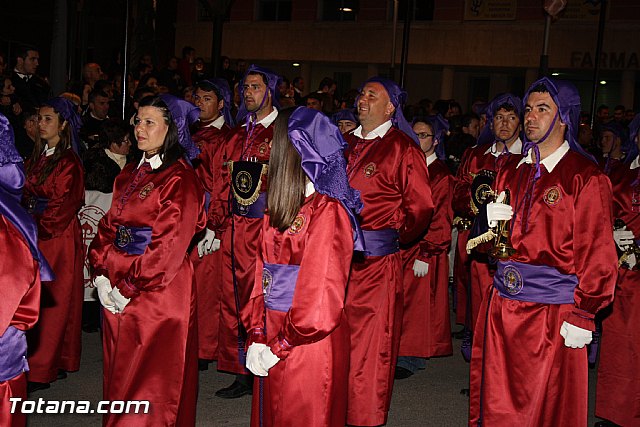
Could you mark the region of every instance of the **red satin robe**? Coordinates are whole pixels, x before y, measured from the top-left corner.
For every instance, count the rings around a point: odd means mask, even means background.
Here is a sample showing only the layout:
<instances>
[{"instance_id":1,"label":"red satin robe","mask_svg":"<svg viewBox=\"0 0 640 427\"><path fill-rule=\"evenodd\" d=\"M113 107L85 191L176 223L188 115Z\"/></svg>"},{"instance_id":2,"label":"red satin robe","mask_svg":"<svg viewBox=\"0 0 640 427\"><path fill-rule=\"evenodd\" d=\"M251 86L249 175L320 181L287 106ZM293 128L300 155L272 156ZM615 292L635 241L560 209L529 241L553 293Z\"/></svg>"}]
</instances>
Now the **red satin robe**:
<instances>
[{"instance_id":1,"label":"red satin robe","mask_svg":"<svg viewBox=\"0 0 640 427\"><path fill-rule=\"evenodd\" d=\"M497 168L498 158L491 153L486 153L490 146L489 144L471 147L466 150L457 174L453 200L453 208L456 213L467 218L472 218L476 217L471 208L471 186L474 176L483 170L496 172ZM471 301L467 304L470 308L470 318L466 320L469 328L473 331L481 304L493 280L493 269L489 266L486 255L474 251L469 255L460 253L457 257L462 260L469 259L469 284L470 288L467 296ZM457 247L459 251L466 251L466 240L463 236ZM500 155L500 163L504 161L505 155ZM509 155L522 158L518 153ZM462 235L468 238L468 232Z\"/></svg>"},{"instance_id":2,"label":"red satin robe","mask_svg":"<svg viewBox=\"0 0 640 427\"><path fill-rule=\"evenodd\" d=\"M124 296L131 299L122 314L115 314L103 309L103 400L146 400L150 402L150 412L146 414L107 414L103 420L103 425L195 425L198 382L196 298L193 269L187 250L193 236L205 226L204 193L195 172L184 160L179 160L163 171L144 174L141 178L136 164L128 164L115 180L112 206L100 222L98 232L89 249L89 258L96 275L103 274L109 278L113 287L117 287ZM151 242L141 255L129 254L114 245L115 231L118 225L152 228Z\"/></svg>"},{"instance_id":3,"label":"red satin robe","mask_svg":"<svg viewBox=\"0 0 640 427\"><path fill-rule=\"evenodd\" d=\"M81 329L82 307L84 296L83 273L84 253L80 225L77 214L84 202L84 174L79 157L69 148L58 161L51 173L41 184L37 183L43 167L52 159L43 154L28 175L24 190L24 197L36 196L48 198L48 204L43 213L34 215L38 228L39 247L55 274L56 280L49 282L42 282L42 290L40 320L28 335L30 356L28 360L30 365L28 381L48 383L56 380L58 370L75 371L79 369L81 349Z\"/></svg>"},{"instance_id":4,"label":"red satin robe","mask_svg":"<svg viewBox=\"0 0 640 427\"><path fill-rule=\"evenodd\" d=\"M228 224L228 198L229 190L227 174L228 170L223 164L226 159L219 155L226 136L230 129L226 122L221 129L211 126L200 128L193 136L193 140L201 150L199 161L196 172L204 188L210 195L210 201L207 216L207 228L215 232L216 239L222 240L222 236ZM194 267L197 294L198 340L198 355L199 359L215 360L217 355L222 286L222 251L218 250L200 259L196 246L191 251L190 257Z\"/></svg>"},{"instance_id":5,"label":"red satin robe","mask_svg":"<svg viewBox=\"0 0 640 427\"><path fill-rule=\"evenodd\" d=\"M397 252L386 256L373 256L353 262L349 282L345 309L351 332L351 358L349 376L349 395L347 423L353 425L380 425L386 422L392 392L394 371L399 348L403 306L403 278L401 254ZM364 206L360 215L362 229L367 230L395 229L399 231L400 243L411 243L424 232L431 219L433 207L427 167L423 154L413 140L397 129L391 128L382 139L364 140L350 134L344 136L348 143L348 172L351 186L360 191Z\"/></svg>"},{"instance_id":6,"label":"red satin robe","mask_svg":"<svg viewBox=\"0 0 640 427\"><path fill-rule=\"evenodd\" d=\"M262 228L262 218L249 218L233 214L233 223L224 232L222 242L223 270L222 300L219 331L218 354L217 369L238 374L249 374L240 358L241 343L239 343L236 301L234 294L233 276L231 254L232 238L231 234L233 231L233 240L235 275L240 309L241 313L248 302L253 288L258 243ZM270 143L273 137L273 124L266 128L259 123L254 129L251 139L247 141L247 134L246 127L238 126L232 132L223 149L226 159L237 161L255 158L261 162L268 162L270 153ZM261 191L266 191L266 176L263 180ZM242 320L245 325L247 320Z\"/></svg>"},{"instance_id":7,"label":"red satin robe","mask_svg":"<svg viewBox=\"0 0 640 427\"><path fill-rule=\"evenodd\" d=\"M248 343L261 342L269 345L275 355L281 359L269 372L267 377L253 383L252 426L292 426L299 425L344 427L346 420L349 355L349 330L343 307L353 248L353 234L349 217L339 202L325 195L315 193L306 199L293 225L283 233L268 225L268 215L264 219L262 239L256 264L255 284L247 310L250 314ZM291 307L287 312L265 309L262 281L263 263L300 265ZM260 425L260 382L263 388L263 423Z\"/></svg>"},{"instance_id":8,"label":"red satin robe","mask_svg":"<svg viewBox=\"0 0 640 427\"><path fill-rule=\"evenodd\" d=\"M599 361L595 412L597 416L623 426L640 426L640 371L638 371L638 355L640 351L640 333L638 329L640 322L640 271L637 264L634 271L621 267L618 271L618 278L611 312L602 322L602 335ZM633 231L636 240L640 238L640 184L632 185L635 180L640 178L640 168L630 169L628 164L616 168L610 176L613 187L613 217L622 219L629 230Z\"/></svg>"},{"instance_id":9,"label":"red satin robe","mask_svg":"<svg viewBox=\"0 0 640 427\"><path fill-rule=\"evenodd\" d=\"M428 167L429 177L434 205L434 213L427 232L420 241L408 248L401 251L404 270L404 308L402 332L400 343L399 355L421 357L443 356L452 354L452 349L448 286L449 268L448 250L451 243L452 212L451 201L454 183L454 179L446 165L441 161L436 159ZM413 266L416 259L429 264L427 275L421 278L415 277Z\"/></svg>"},{"instance_id":10,"label":"red satin robe","mask_svg":"<svg viewBox=\"0 0 640 427\"><path fill-rule=\"evenodd\" d=\"M31 328L36 324L40 307L40 298L41 288L38 262L34 260L27 242L24 237L12 223L0 214L0 251L3 255L3 262L0 266L0 281L2 288L2 304L0 304L0 336L4 335L9 325L24 331ZM8 399L15 397L27 400L27 382L25 372L15 377L0 383L0 426L24 426L26 422L26 416L18 411L14 415L10 413L12 403Z\"/></svg>"},{"instance_id":11,"label":"red satin robe","mask_svg":"<svg viewBox=\"0 0 640 427\"><path fill-rule=\"evenodd\" d=\"M511 241L517 252L512 260L528 264L552 266L562 273L577 275L578 283L574 291L574 304L547 304L517 301L501 297L493 287L483 303L474 335L470 380L470 425L475 427L482 412L482 426L583 426L587 424L588 384L587 348L575 349L565 346L560 330L563 321L585 329L594 330L593 315L612 301L617 272L615 246L612 236L611 186L607 177L599 171L597 165L574 151L568 151L550 173L541 164L542 174L533 187L530 206L522 201L533 180L535 165L524 163L516 168L521 158L513 155L506 161L496 179L495 188L499 191L509 188L515 217L511 222Z\"/></svg>"}]
</instances>

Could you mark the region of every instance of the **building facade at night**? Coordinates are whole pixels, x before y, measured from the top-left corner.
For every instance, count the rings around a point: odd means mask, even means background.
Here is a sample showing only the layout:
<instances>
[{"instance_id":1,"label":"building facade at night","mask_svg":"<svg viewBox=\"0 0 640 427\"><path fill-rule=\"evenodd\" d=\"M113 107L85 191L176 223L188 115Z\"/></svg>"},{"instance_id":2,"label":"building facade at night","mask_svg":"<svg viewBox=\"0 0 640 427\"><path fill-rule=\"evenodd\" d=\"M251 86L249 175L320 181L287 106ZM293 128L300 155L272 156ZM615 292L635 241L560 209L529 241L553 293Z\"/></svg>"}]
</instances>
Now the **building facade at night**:
<instances>
[{"instance_id":1,"label":"building facade at night","mask_svg":"<svg viewBox=\"0 0 640 427\"><path fill-rule=\"evenodd\" d=\"M417 0L412 15L405 84L411 103L426 97L432 100L454 98L466 109L477 98L487 99L500 92L511 91L521 95L527 85L537 78L544 38L545 18L541 0ZM338 81L338 92L355 87L369 76L377 74L389 76L393 47L393 0L234 0L222 30L222 54L235 60L239 58L270 67L291 79L299 75L305 79L307 91L314 90L325 75ZM640 110L640 81L637 77L640 65L640 3L633 0L617 0L608 4L599 79L607 83L599 85L598 104L621 105ZM549 71L571 80L579 87L583 101L583 109L588 109L591 98L600 5L600 1L568 0L568 5L549 29ZM212 24L199 0L178 0L175 33L175 47L178 55L183 45L191 45L208 61L211 55ZM395 34L395 76L399 77L406 0L399 1L399 20Z\"/></svg>"}]
</instances>

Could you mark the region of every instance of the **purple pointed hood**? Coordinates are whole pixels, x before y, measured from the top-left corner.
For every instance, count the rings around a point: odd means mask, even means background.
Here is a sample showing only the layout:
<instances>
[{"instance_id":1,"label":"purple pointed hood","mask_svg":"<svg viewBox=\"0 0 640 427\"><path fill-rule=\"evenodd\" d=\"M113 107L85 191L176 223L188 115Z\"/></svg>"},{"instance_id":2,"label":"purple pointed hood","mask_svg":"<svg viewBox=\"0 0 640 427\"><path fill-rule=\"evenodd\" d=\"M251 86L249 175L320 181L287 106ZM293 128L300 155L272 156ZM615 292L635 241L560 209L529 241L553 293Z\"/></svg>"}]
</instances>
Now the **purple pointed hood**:
<instances>
[{"instance_id":1,"label":"purple pointed hood","mask_svg":"<svg viewBox=\"0 0 640 427\"><path fill-rule=\"evenodd\" d=\"M288 134L292 143L302 158L302 168L313 183L316 191L334 198L340 202L350 216L354 233L354 250L363 250L363 236L356 215L362 210L363 206L359 191L350 186L346 171L346 161L344 155L344 151L347 146L339 130L326 115L316 110L304 107L298 107L290 116L288 124Z\"/></svg>"}]
</instances>

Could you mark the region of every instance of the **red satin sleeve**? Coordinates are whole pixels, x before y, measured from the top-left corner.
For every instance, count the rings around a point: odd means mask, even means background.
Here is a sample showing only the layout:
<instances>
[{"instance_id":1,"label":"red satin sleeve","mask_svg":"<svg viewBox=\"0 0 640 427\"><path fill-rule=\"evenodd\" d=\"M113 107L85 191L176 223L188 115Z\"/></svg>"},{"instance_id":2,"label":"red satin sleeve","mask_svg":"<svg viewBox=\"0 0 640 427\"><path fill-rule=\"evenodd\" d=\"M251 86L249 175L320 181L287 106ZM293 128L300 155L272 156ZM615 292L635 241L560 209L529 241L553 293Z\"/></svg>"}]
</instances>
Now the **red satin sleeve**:
<instances>
[{"instance_id":1,"label":"red satin sleeve","mask_svg":"<svg viewBox=\"0 0 640 427\"><path fill-rule=\"evenodd\" d=\"M402 210L405 215L405 219L399 231L399 238L402 243L408 243L414 241L424 232L431 220L434 208L429 180L429 174L425 160L424 155L415 145L411 145L405 152L401 160L398 170L398 177L399 189L402 199Z\"/></svg>"},{"instance_id":2,"label":"red satin sleeve","mask_svg":"<svg viewBox=\"0 0 640 427\"><path fill-rule=\"evenodd\" d=\"M574 291L576 308L565 320L579 327L594 330L592 321L594 314L612 302L617 273L616 252L612 237L612 188L609 180L604 174L596 174L588 179L580 191L575 203L575 214L573 238L573 247L575 270L578 280L578 285Z\"/></svg>"},{"instance_id":3,"label":"red satin sleeve","mask_svg":"<svg viewBox=\"0 0 640 427\"><path fill-rule=\"evenodd\" d=\"M165 184L161 186L159 199L161 204L152 226L152 234L151 241L143 254L135 258L124 278L113 285L117 287L126 298L135 298L141 290L152 291L162 288L172 281L183 263L190 243L195 233L205 227L206 217L203 207L204 203L204 194L201 186L193 172L182 168L170 176Z\"/></svg>"},{"instance_id":4,"label":"red satin sleeve","mask_svg":"<svg viewBox=\"0 0 640 427\"><path fill-rule=\"evenodd\" d=\"M19 329L24 330L30 329L36 323L39 314L40 298L40 287L39 264L34 260L27 243L23 236L9 220L0 214L0 251L3 255L2 267L0 265L0 283L2 283L2 304L0 304L0 337L10 325Z\"/></svg>"},{"instance_id":5,"label":"red satin sleeve","mask_svg":"<svg viewBox=\"0 0 640 427\"><path fill-rule=\"evenodd\" d=\"M454 184L454 179L444 164L437 160L429 166L432 196L435 207L433 216L427 232L420 244L420 251L418 259L424 262L429 262L429 258L447 251L451 243L451 234L453 213L451 202Z\"/></svg>"},{"instance_id":6,"label":"red satin sleeve","mask_svg":"<svg viewBox=\"0 0 640 427\"><path fill-rule=\"evenodd\" d=\"M249 303L242 311L242 319L245 325L248 325L247 330L247 336L246 345L247 349L254 342L266 344L265 317L265 311L262 277L264 262L262 256L256 256L255 279ZM259 250L263 249L263 233L259 233L259 241L257 246Z\"/></svg>"},{"instance_id":7,"label":"red satin sleeve","mask_svg":"<svg viewBox=\"0 0 640 427\"><path fill-rule=\"evenodd\" d=\"M109 278L109 272L107 271L105 261L115 239L115 228L111 223L112 216L109 210L101 219L98 224L98 229L89 247L88 254L88 259L92 269L92 278L101 275ZM134 168L132 164L125 166L125 170Z\"/></svg>"},{"instance_id":8,"label":"red satin sleeve","mask_svg":"<svg viewBox=\"0 0 640 427\"><path fill-rule=\"evenodd\" d=\"M308 237L305 244L306 249L301 262L292 304L286 315L278 336L268 344L275 355L281 359L285 359L292 347L316 342L324 338L334 330L340 323L343 313L346 286L349 274L353 248L353 234L349 218L343 207L336 200L328 200L325 204L318 206L309 225Z\"/></svg>"},{"instance_id":9,"label":"red satin sleeve","mask_svg":"<svg viewBox=\"0 0 640 427\"><path fill-rule=\"evenodd\" d=\"M48 204L38 222L39 239L47 240L57 236L66 230L71 221L77 218L77 214L80 208L84 203L84 174L79 160L73 151L69 150L60 159L51 174L45 181L46 188L45 192L48 198Z\"/></svg>"}]
</instances>

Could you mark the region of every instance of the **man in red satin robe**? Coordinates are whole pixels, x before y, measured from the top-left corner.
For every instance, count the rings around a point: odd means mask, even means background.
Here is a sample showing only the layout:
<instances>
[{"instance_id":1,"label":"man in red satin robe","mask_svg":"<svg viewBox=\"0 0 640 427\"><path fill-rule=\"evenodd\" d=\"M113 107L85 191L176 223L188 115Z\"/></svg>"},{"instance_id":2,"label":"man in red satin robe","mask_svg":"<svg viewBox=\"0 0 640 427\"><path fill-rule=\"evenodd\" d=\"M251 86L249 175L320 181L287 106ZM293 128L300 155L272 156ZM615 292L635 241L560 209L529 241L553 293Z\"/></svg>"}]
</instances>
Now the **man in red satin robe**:
<instances>
[{"instance_id":1,"label":"man in red satin robe","mask_svg":"<svg viewBox=\"0 0 640 427\"><path fill-rule=\"evenodd\" d=\"M640 128L640 114L629 125L630 140L626 148L627 157L623 163L611 171L610 177L613 188L613 218L619 222L614 232L614 239L621 253L615 296L611 312L602 320L602 335L598 373L595 415L606 420L596 423L597 427L631 426L640 424L640 375L637 369L637 356L640 351L640 345L638 325L640 321L640 295L639 286L640 282L639 255L632 250L640 245L640 158L638 154L640 146L638 135Z\"/></svg>"},{"instance_id":2,"label":"man in red satin robe","mask_svg":"<svg viewBox=\"0 0 640 427\"><path fill-rule=\"evenodd\" d=\"M386 423L391 396L395 366L399 345L403 305L403 276L399 242L412 242L424 232L431 218L433 206L426 162L417 142L417 138L402 114L401 107L407 95L391 80L375 77L370 79L362 86L357 102L358 115L361 125L345 137L348 144L347 169L351 186L360 191L365 206L360 215L365 241L365 252L355 254L348 286L345 309L351 332L351 352L347 425L380 425Z\"/></svg>"},{"instance_id":3,"label":"man in red satin robe","mask_svg":"<svg viewBox=\"0 0 640 427\"><path fill-rule=\"evenodd\" d=\"M249 186L250 197L243 198L239 196L240 191L232 191L232 220L222 237L223 259L221 309L219 331L217 369L236 374L235 381L229 386L217 391L216 396L224 398L237 398L252 392L252 377L245 367L245 326L239 314L249 301L255 275L255 264L259 239L266 200L267 176L263 173L254 180L253 177L242 182L240 172L234 181L232 172L227 174L231 186L238 184L244 189L245 185ZM240 161L266 165L269 159L271 140L273 136L273 122L278 115L276 95L278 76L270 70L252 64L247 71L240 86L242 100L237 117L240 124L230 132L220 154L224 167L238 168ZM253 181L253 187L247 184Z\"/></svg>"},{"instance_id":4,"label":"man in red satin robe","mask_svg":"<svg viewBox=\"0 0 640 427\"><path fill-rule=\"evenodd\" d=\"M524 98L525 157L509 157L497 173L494 189L500 193L496 202L485 205L489 226L496 226L499 221L509 221L510 238L515 254L507 260L499 260L492 287L482 304L474 335L470 382L470 405L469 426L554 425L587 425L588 365L585 345L591 341L595 314L612 302L617 272L617 259L612 233L611 184L592 158L583 151L577 141L580 107L580 99L577 89L571 83L544 77L533 84ZM510 190L511 206L502 203L504 190Z\"/></svg>"},{"instance_id":5,"label":"man in red satin robe","mask_svg":"<svg viewBox=\"0 0 640 427\"><path fill-rule=\"evenodd\" d=\"M33 327L38 319L40 304L41 280L53 280L53 275L37 244L37 228L33 219L20 205L21 196L25 178L22 159L15 147L13 132L6 117L0 116L0 251L3 255L3 261L0 265L0 284L3 302L0 306L0 347L2 356L0 360L0 426L25 426L26 418L20 411L20 404L16 404L16 410L11 414L12 405L10 398L27 399L27 385L26 372L29 368L26 360L27 346L25 331Z\"/></svg>"},{"instance_id":6,"label":"man in red satin robe","mask_svg":"<svg viewBox=\"0 0 640 427\"><path fill-rule=\"evenodd\" d=\"M457 174L453 200L453 209L460 218L475 219L481 207L474 204L471 195L474 180L479 175L489 174L493 176L506 155L513 154L520 155L522 146L520 134L521 99L509 93L504 93L496 96L489 104L486 109L487 122L478 140L478 144L466 150ZM470 358L471 339L481 303L492 282L493 269L486 254L474 250L469 254L466 250L466 242L473 235L477 227L474 223L474 228L467 232L460 233L458 237L458 249L465 252L458 255L457 259L463 264L467 264L469 269L468 278L467 309L465 334L462 349L463 355L468 362Z\"/></svg>"},{"instance_id":7,"label":"man in red satin robe","mask_svg":"<svg viewBox=\"0 0 640 427\"><path fill-rule=\"evenodd\" d=\"M434 207L434 214L427 230L420 238L408 245L403 245L401 252L403 264L404 307L402 333L400 342L399 355L395 373L395 379L403 379L412 375L419 369L424 369L428 357L452 355L452 347L448 289L449 279L449 263L448 252L451 241L452 215L451 200L454 184L454 179L445 163L444 137L449 128L448 122L439 115L415 119L413 125L413 129L418 138L427 163Z\"/></svg>"},{"instance_id":8,"label":"man in red satin robe","mask_svg":"<svg viewBox=\"0 0 640 427\"><path fill-rule=\"evenodd\" d=\"M192 138L201 153L196 163L196 172L209 196L207 219L207 229L191 253L191 259L193 263L197 290L198 344L199 370L206 370L210 362L216 359L220 310L222 260L221 243L221 237L229 222L228 203L228 179L223 175L226 170L218 153L224 145L225 138L233 123L230 112L231 94L228 84L225 79L208 79L197 83L194 95L195 105L201 110L196 130Z\"/></svg>"}]
</instances>

